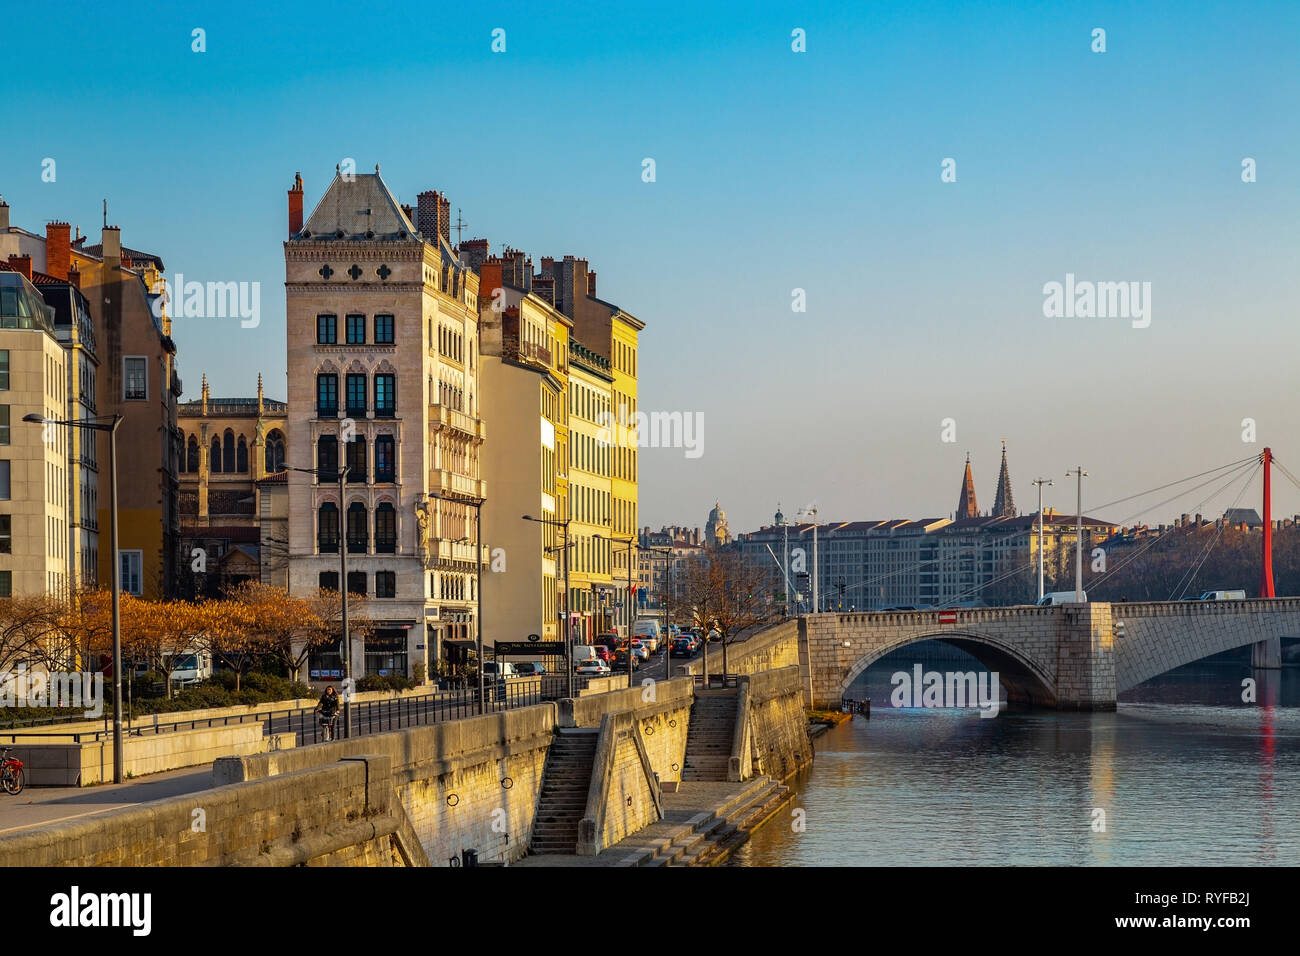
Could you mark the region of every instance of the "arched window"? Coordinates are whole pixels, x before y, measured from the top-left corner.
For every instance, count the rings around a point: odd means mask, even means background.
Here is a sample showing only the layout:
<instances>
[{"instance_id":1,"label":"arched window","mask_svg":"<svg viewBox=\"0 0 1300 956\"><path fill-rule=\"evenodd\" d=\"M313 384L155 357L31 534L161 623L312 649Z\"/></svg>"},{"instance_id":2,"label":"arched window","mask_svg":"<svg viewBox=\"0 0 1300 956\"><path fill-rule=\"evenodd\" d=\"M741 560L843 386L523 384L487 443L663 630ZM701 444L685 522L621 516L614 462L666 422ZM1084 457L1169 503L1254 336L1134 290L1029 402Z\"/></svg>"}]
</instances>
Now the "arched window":
<instances>
[{"instance_id":1,"label":"arched window","mask_svg":"<svg viewBox=\"0 0 1300 956\"><path fill-rule=\"evenodd\" d=\"M395 442L392 435L381 435L376 438L374 455L375 481L382 483L390 483L395 481Z\"/></svg>"},{"instance_id":2,"label":"arched window","mask_svg":"<svg viewBox=\"0 0 1300 956\"><path fill-rule=\"evenodd\" d=\"M366 553L369 538L368 515L365 506L359 502L355 502L348 507L347 514L347 548L349 553Z\"/></svg>"},{"instance_id":3,"label":"arched window","mask_svg":"<svg viewBox=\"0 0 1300 956\"><path fill-rule=\"evenodd\" d=\"M238 439L236 458L236 471L240 473L247 473L249 469L248 452L246 441L244 436L240 435Z\"/></svg>"},{"instance_id":4,"label":"arched window","mask_svg":"<svg viewBox=\"0 0 1300 956\"><path fill-rule=\"evenodd\" d=\"M197 473L199 470L199 445L196 437L192 435L188 437L185 462L185 470L190 473Z\"/></svg>"},{"instance_id":5,"label":"arched window","mask_svg":"<svg viewBox=\"0 0 1300 956\"><path fill-rule=\"evenodd\" d=\"M284 469L285 445L283 433L276 428L267 435L265 447L265 469L268 474L278 472Z\"/></svg>"},{"instance_id":6,"label":"arched window","mask_svg":"<svg viewBox=\"0 0 1300 956\"><path fill-rule=\"evenodd\" d=\"M220 473L222 469L221 466L222 462L221 447L220 439L214 436L211 443L209 459L209 469L210 473Z\"/></svg>"},{"instance_id":7,"label":"arched window","mask_svg":"<svg viewBox=\"0 0 1300 956\"><path fill-rule=\"evenodd\" d=\"M346 462L348 469L347 482L365 483L367 479L367 443L365 438L359 436L346 443Z\"/></svg>"},{"instance_id":8,"label":"arched window","mask_svg":"<svg viewBox=\"0 0 1300 956\"><path fill-rule=\"evenodd\" d=\"M222 458L223 462L222 471L226 473L234 473L236 469L235 446L233 431L227 429L224 434L223 445L223 453Z\"/></svg>"},{"instance_id":9,"label":"arched window","mask_svg":"<svg viewBox=\"0 0 1300 956\"><path fill-rule=\"evenodd\" d=\"M337 553L339 545L339 519L337 506L331 502L326 502L321 505L318 511L318 549L320 553Z\"/></svg>"},{"instance_id":10,"label":"arched window","mask_svg":"<svg viewBox=\"0 0 1300 956\"><path fill-rule=\"evenodd\" d=\"M397 537L396 526L396 512L394 506L390 503L384 502L377 507L375 518L375 547L377 553L395 553Z\"/></svg>"},{"instance_id":11,"label":"arched window","mask_svg":"<svg viewBox=\"0 0 1300 956\"><path fill-rule=\"evenodd\" d=\"M318 480L322 482L337 481L339 464L338 455L338 443L336 437L332 435L322 435L318 440L317 460Z\"/></svg>"}]
</instances>

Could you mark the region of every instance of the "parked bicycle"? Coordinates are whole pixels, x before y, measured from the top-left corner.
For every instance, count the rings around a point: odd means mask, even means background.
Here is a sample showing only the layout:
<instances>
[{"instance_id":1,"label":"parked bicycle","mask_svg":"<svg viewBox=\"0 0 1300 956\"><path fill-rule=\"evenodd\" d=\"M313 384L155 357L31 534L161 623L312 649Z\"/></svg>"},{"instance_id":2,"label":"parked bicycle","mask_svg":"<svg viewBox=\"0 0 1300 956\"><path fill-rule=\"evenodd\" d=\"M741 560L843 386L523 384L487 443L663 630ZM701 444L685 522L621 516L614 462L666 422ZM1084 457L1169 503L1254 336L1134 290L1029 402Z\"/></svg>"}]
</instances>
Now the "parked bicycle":
<instances>
[{"instance_id":1,"label":"parked bicycle","mask_svg":"<svg viewBox=\"0 0 1300 956\"><path fill-rule=\"evenodd\" d=\"M5 747L0 754L0 784L7 793L15 795L21 792L25 784L24 763L16 757L9 757L11 748Z\"/></svg>"}]
</instances>

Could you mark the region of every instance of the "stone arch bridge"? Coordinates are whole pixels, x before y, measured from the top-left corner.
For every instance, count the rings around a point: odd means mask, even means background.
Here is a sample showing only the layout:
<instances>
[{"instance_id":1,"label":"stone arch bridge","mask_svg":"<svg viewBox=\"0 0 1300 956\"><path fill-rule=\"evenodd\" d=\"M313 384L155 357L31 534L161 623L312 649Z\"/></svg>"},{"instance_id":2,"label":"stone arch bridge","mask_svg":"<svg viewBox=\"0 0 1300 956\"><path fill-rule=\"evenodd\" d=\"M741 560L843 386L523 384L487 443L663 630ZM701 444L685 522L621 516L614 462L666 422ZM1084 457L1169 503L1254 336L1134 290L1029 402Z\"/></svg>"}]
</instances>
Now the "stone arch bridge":
<instances>
[{"instance_id":1,"label":"stone arch bridge","mask_svg":"<svg viewBox=\"0 0 1300 956\"><path fill-rule=\"evenodd\" d=\"M744 673L799 662L807 701L813 706L837 709L848 688L868 666L891 652L927 640L939 640L962 649L999 674L1010 700L1059 709L1114 710L1118 694L1169 670L1230 649L1251 645L1255 667L1280 667L1282 637L1300 638L1300 597L1237 601L1098 603L970 609L810 615L775 626L729 648L732 672Z\"/></svg>"}]
</instances>

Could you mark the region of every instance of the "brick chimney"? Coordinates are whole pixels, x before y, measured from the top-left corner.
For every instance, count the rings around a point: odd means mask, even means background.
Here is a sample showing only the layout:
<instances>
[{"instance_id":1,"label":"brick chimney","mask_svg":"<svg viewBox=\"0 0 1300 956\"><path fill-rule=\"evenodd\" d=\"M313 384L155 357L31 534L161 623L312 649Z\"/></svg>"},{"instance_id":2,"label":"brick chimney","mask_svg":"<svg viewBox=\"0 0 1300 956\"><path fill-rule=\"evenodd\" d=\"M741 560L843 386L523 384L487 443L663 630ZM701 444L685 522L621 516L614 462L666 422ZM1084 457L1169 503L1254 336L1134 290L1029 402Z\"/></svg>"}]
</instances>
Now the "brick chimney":
<instances>
[{"instance_id":1,"label":"brick chimney","mask_svg":"<svg viewBox=\"0 0 1300 956\"><path fill-rule=\"evenodd\" d=\"M0 197L0 230L8 230L10 226L10 206Z\"/></svg>"},{"instance_id":2,"label":"brick chimney","mask_svg":"<svg viewBox=\"0 0 1300 956\"><path fill-rule=\"evenodd\" d=\"M401 204L401 208L406 218L414 224L415 220L414 208L408 204Z\"/></svg>"},{"instance_id":3,"label":"brick chimney","mask_svg":"<svg viewBox=\"0 0 1300 956\"><path fill-rule=\"evenodd\" d=\"M596 297L596 277L597 275L595 271L587 273L587 295L590 297Z\"/></svg>"},{"instance_id":4,"label":"brick chimney","mask_svg":"<svg viewBox=\"0 0 1300 956\"><path fill-rule=\"evenodd\" d=\"M499 259L494 258L483 261L480 267L480 298L488 300L489 304L494 297L494 290L501 288L503 284L502 269L502 264Z\"/></svg>"},{"instance_id":5,"label":"brick chimney","mask_svg":"<svg viewBox=\"0 0 1300 956\"><path fill-rule=\"evenodd\" d=\"M293 237L303 229L303 187L301 173L295 173L295 185L288 190L288 227L289 239Z\"/></svg>"},{"instance_id":6,"label":"brick chimney","mask_svg":"<svg viewBox=\"0 0 1300 956\"><path fill-rule=\"evenodd\" d=\"M32 260L30 255L10 255L8 258L8 265L11 271L23 274L30 282L32 278Z\"/></svg>"},{"instance_id":7,"label":"brick chimney","mask_svg":"<svg viewBox=\"0 0 1300 956\"><path fill-rule=\"evenodd\" d=\"M56 221L46 224L46 273L60 280L67 280L71 267L71 227L68 223Z\"/></svg>"},{"instance_id":8,"label":"brick chimney","mask_svg":"<svg viewBox=\"0 0 1300 956\"><path fill-rule=\"evenodd\" d=\"M475 239L465 240L461 243L459 248L461 260L472 270L478 272L480 268L489 257L489 240L476 238ZM501 284L498 277L497 286Z\"/></svg>"},{"instance_id":9,"label":"brick chimney","mask_svg":"<svg viewBox=\"0 0 1300 956\"><path fill-rule=\"evenodd\" d=\"M450 244L450 202L439 191L427 190L417 195L417 215L416 228L424 236L426 241L435 242L439 235Z\"/></svg>"}]
</instances>

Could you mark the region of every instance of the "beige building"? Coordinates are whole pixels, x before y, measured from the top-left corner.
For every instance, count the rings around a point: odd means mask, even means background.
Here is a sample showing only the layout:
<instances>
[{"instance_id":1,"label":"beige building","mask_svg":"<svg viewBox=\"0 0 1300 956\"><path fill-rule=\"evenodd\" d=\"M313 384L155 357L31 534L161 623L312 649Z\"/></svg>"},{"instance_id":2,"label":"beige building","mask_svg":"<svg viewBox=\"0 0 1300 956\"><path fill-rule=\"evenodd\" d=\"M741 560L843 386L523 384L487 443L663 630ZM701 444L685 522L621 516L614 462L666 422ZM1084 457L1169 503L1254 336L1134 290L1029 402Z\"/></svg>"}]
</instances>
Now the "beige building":
<instances>
[{"instance_id":1,"label":"beige building","mask_svg":"<svg viewBox=\"0 0 1300 956\"><path fill-rule=\"evenodd\" d=\"M68 429L22 422L25 415L34 414L53 419L65 419L68 412L67 358L54 330L54 310L22 272L0 271L0 596L48 595L66 600L75 582L72 572L68 500Z\"/></svg>"},{"instance_id":2,"label":"beige building","mask_svg":"<svg viewBox=\"0 0 1300 956\"><path fill-rule=\"evenodd\" d=\"M492 478L492 493L483 508L484 540L494 557L484 576L484 639L486 648L498 641L522 640L532 633L554 641L560 633L561 591L564 570L561 529L553 524L524 521L525 513L552 523L568 515L568 470L565 465L569 440L567 384L567 354L572 322L541 299L503 282L490 262L483 267L481 289L503 289L497 310L487 294L481 299L483 416L493 427L492 441L485 445L483 468Z\"/></svg>"},{"instance_id":3,"label":"beige building","mask_svg":"<svg viewBox=\"0 0 1300 956\"><path fill-rule=\"evenodd\" d=\"M336 175L305 224L301 177L289 193L289 240L285 243L289 430L297 449L292 465L317 469L315 475L289 471L289 590L299 595L317 587L339 587L339 547L348 547L348 589L367 594L373 629L365 642L353 639L352 673L414 673L417 664L431 669L449 643L469 644L475 636L476 584L475 505L486 496L480 461L485 432L479 409L478 276L459 262L449 243L449 202L434 191L419 194L417 211L399 205L376 170L375 174ZM312 669L338 669L340 663L325 652L312 661ZM337 475L345 466L349 472L342 503Z\"/></svg>"}]
</instances>

